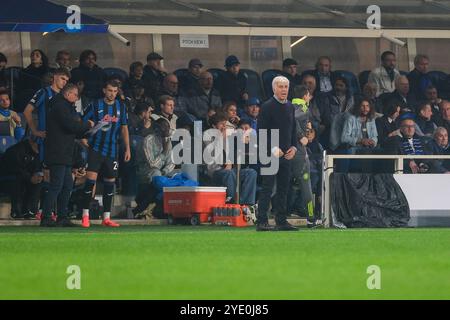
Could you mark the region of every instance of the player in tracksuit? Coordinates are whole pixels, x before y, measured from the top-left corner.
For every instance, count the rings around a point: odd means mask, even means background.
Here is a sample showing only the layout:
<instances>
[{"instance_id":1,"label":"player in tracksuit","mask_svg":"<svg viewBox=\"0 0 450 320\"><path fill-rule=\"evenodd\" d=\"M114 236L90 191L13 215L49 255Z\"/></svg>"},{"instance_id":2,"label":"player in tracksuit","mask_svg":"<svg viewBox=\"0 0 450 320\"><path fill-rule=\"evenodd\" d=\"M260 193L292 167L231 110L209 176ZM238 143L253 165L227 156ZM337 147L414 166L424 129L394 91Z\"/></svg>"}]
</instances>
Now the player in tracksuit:
<instances>
[{"instance_id":1,"label":"player in tracksuit","mask_svg":"<svg viewBox=\"0 0 450 320\"><path fill-rule=\"evenodd\" d=\"M49 183L49 171L44 162L45 151L44 148L44 140L46 136L46 119L50 100L65 87L70 78L70 72L64 68L59 68L53 71L53 75L52 84L37 91L24 110L24 116L28 126L30 129L30 134L35 137L39 148L39 157L43 167L44 178L41 189L42 190L41 199L41 207L48 191ZM39 221L42 214L42 208L36 217ZM56 216L52 215L52 219L56 220Z\"/></svg>"},{"instance_id":2,"label":"player in tracksuit","mask_svg":"<svg viewBox=\"0 0 450 320\"><path fill-rule=\"evenodd\" d=\"M291 197L290 205L295 206L297 197L300 197L301 201L301 208L294 208L297 209L306 209L307 215L307 226L311 228L316 226L316 219L313 201L313 197L310 176L310 164L306 147L308 140L306 136L308 128L311 129L311 115L308 106L312 97L305 86L298 86L294 88L294 94L295 98L291 101L295 108L295 118L297 122L297 138L299 142L299 149L293 161L292 174Z\"/></svg>"},{"instance_id":3,"label":"player in tracksuit","mask_svg":"<svg viewBox=\"0 0 450 320\"><path fill-rule=\"evenodd\" d=\"M88 154L86 180L83 198L83 207L82 226L86 228L90 226L89 217L89 207L92 197L93 190L97 180L98 174L102 169L104 179L103 190L103 207L104 209L102 225L110 227L118 227L119 225L111 220L110 217L115 181L118 171L118 142L120 135L124 144L124 161L127 162L131 159L126 109L125 105L117 97L119 90L119 84L114 81L107 81L103 90L104 94L104 98L95 100L89 105L83 118L84 121L92 120L96 125L103 122L104 126L90 136L89 140L84 142L89 148Z\"/></svg>"}]
</instances>

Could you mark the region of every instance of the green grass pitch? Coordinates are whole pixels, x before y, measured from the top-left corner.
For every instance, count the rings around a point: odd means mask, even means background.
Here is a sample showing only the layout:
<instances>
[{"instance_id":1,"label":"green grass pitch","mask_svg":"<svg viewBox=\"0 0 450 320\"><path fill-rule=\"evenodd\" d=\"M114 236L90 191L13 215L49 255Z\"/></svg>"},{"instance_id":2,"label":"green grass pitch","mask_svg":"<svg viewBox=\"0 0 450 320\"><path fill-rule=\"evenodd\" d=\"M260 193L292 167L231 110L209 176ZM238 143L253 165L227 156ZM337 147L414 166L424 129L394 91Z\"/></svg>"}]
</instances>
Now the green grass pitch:
<instances>
[{"instance_id":1,"label":"green grass pitch","mask_svg":"<svg viewBox=\"0 0 450 320\"><path fill-rule=\"evenodd\" d=\"M450 229L406 229L302 230L298 232L255 232L253 228L238 228L207 226L132 226L110 229L95 226L86 231L80 228L66 229L44 229L37 227L0 227L0 299L341 299L450 299ZM81 290L69 290L66 286L68 265L79 265L81 272ZM381 290L367 289L367 267L376 264L381 270Z\"/></svg>"}]
</instances>

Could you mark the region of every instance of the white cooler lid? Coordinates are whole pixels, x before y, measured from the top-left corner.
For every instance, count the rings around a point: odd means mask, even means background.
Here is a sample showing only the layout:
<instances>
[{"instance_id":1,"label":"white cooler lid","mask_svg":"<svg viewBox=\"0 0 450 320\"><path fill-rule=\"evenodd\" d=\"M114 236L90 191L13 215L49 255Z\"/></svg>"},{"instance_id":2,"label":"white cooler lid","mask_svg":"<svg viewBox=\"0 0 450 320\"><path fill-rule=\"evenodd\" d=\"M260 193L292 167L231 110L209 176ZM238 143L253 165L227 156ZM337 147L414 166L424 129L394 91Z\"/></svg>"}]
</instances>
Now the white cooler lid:
<instances>
[{"instance_id":1,"label":"white cooler lid","mask_svg":"<svg viewBox=\"0 0 450 320\"><path fill-rule=\"evenodd\" d=\"M165 187L163 188L163 192L226 192L227 187L204 187L194 186L188 187L190 186L186 187Z\"/></svg>"}]
</instances>

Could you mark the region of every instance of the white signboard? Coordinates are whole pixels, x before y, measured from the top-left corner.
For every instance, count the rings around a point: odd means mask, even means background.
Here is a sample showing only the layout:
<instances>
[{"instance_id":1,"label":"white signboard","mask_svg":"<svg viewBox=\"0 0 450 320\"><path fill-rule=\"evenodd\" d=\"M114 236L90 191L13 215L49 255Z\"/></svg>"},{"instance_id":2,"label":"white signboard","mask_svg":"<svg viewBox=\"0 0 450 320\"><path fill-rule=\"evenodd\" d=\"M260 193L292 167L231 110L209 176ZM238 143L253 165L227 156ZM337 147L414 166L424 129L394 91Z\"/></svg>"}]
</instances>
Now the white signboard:
<instances>
[{"instance_id":1,"label":"white signboard","mask_svg":"<svg viewBox=\"0 0 450 320\"><path fill-rule=\"evenodd\" d=\"M195 35L181 34L180 37L180 47L183 48L209 48L209 42L208 35Z\"/></svg>"}]
</instances>

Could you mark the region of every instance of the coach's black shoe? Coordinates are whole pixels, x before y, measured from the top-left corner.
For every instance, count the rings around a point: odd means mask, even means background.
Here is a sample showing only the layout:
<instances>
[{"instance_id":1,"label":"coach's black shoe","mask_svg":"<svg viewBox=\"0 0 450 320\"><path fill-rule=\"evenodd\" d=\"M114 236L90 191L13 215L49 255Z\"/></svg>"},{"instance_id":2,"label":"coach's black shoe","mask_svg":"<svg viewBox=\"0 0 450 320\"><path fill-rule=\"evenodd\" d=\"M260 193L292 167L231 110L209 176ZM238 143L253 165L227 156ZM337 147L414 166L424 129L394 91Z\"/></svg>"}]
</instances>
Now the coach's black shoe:
<instances>
[{"instance_id":1,"label":"coach's black shoe","mask_svg":"<svg viewBox=\"0 0 450 320\"><path fill-rule=\"evenodd\" d=\"M275 231L298 231L299 229L295 226L294 226L287 221L281 223L277 223L275 227Z\"/></svg>"},{"instance_id":2,"label":"coach's black shoe","mask_svg":"<svg viewBox=\"0 0 450 320\"><path fill-rule=\"evenodd\" d=\"M43 227L56 227L56 222L50 218L48 217L44 217L40 222L40 226Z\"/></svg>"},{"instance_id":3,"label":"coach's black shoe","mask_svg":"<svg viewBox=\"0 0 450 320\"><path fill-rule=\"evenodd\" d=\"M68 217L64 217L62 218L58 218L56 222L56 226L59 227L76 227L77 225L71 222L71 221Z\"/></svg>"},{"instance_id":4,"label":"coach's black shoe","mask_svg":"<svg viewBox=\"0 0 450 320\"><path fill-rule=\"evenodd\" d=\"M257 223L256 227L256 231L273 231L274 229L275 228L268 223L269 222L265 222L263 223Z\"/></svg>"},{"instance_id":5,"label":"coach's black shoe","mask_svg":"<svg viewBox=\"0 0 450 320\"><path fill-rule=\"evenodd\" d=\"M27 220L32 219L35 217L33 213L29 212L28 212L24 214L23 217L23 218Z\"/></svg>"}]
</instances>

